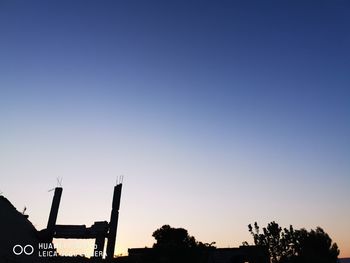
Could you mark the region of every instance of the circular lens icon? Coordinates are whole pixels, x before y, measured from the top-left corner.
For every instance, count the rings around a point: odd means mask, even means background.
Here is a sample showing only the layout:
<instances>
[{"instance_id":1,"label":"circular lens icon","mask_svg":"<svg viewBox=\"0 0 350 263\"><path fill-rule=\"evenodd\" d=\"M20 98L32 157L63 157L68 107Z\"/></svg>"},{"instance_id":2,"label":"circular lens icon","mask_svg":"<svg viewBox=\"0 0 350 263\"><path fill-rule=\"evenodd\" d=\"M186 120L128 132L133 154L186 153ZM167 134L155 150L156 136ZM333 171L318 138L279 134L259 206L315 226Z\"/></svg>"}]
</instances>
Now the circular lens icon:
<instances>
[{"instance_id":1,"label":"circular lens icon","mask_svg":"<svg viewBox=\"0 0 350 263\"><path fill-rule=\"evenodd\" d=\"M23 252L27 255L32 255L34 251L34 250L33 246L29 245L26 245L23 250L25 251Z\"/></svg>"},{"instance_id":2,"label":"circular lens icon","mask_svg":"<svg viewBox=\"0 0 350 263\"><path fill-rule=\"evenodd\" d=\"M23 247L22 246L17 244L17 246L16 244L13 248L13 252L15 255L19 255L23 253Z\"/></svg>"}]
</instances>

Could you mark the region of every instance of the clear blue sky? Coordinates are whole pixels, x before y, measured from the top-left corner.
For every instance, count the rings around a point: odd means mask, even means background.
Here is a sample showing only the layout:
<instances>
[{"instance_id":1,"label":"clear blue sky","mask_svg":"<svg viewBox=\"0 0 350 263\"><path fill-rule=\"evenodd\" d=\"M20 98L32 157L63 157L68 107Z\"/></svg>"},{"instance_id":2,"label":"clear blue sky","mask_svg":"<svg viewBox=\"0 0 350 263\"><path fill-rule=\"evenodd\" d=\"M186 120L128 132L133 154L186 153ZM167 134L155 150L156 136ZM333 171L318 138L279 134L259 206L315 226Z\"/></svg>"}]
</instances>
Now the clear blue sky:
<instances>
[{"instance_id":1,"label":"clear blue sky","mask_svg":"<svg viewBox=\"0 0 350 263\"><path fill-rule=\"evenodd\" d=\"M63 176L64 193L58 223L91 223L95 220L108 219L115 176L125 174L125 179L117 250L124 253L128 247L152 245L152 232L164 223L186 228L200 240L207 242L216 241L219 246L235 246L246 240L251 241L246 225L257 220L263 225L274 219L286 226L313 228L320 225L339 243L343 256L350 256L350 214L348 206L350 181L350 3L346 1L17 1L0 1L0 190L19 208L27 204L29 216L39 229L45 227L51 199L47 190L53 187L57 176Z\"/></svg>"}]
</instances>

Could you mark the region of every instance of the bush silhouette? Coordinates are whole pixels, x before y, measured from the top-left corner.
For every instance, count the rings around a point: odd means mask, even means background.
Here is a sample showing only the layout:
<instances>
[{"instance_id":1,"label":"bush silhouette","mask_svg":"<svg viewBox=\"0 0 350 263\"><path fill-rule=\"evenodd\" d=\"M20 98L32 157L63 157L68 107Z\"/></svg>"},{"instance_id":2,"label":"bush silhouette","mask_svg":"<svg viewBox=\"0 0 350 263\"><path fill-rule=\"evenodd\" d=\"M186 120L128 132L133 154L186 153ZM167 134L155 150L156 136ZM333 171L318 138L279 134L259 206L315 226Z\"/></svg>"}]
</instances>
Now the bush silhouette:
<instances>
[{"instance_id":1,"label":"bush silhouette","mask_svg":"<svg viewBox=\"0 0 350 263\"><path fill-rule=\"evenodd\" d=\"M314 230L308 231L303 228L296 231L291 224L288 230L287 228L282 229L277 223L273 221L263 228L261 233L260 228L256 222L254 224L254 228L250 223L248 226L249 231L253 237L255 245L263 246L267 247L270 254L271 260L272 263L337 263L338 261L339 250L337 244L332 242L332 240L326 232L322 228L318 227ZM247 245L249 243L245 242L243 243Z\"/></svg>"}]
</instances>

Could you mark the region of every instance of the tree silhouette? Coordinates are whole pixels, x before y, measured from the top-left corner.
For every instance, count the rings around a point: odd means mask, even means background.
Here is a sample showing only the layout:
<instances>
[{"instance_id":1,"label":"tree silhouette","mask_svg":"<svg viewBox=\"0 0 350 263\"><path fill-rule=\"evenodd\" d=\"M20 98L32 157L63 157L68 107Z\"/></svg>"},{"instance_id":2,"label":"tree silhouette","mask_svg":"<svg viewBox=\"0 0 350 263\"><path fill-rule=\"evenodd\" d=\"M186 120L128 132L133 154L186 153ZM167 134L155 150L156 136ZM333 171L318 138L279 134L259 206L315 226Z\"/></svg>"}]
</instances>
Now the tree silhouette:
<instances>
[{"instance_id":1,"label":"tree silhouette","mask_svg":"<svg viewBox=\"0 0 350 263\"><path fill-rule=\"evenodd\" d=\"M263 228L261 233L260 228L255 221L253 228L251 224L247 225L249 230L253 237L255 245L264 246L268 248L272 263L334 263L338 262L339 250L336 243L332 243L332 240L326 232L322 228L318 227L314 230L308 231L305 229L295 230L291 224L288 230L287 228L282 229L277 223L273 221ZM248 244L246 241L244 244Z\"/></svg>"},{"instance_id":2,"label":"tree silhouette","mask_svg":"<svg viewBox=\"0 0 350 263\"><path fill-rule=\"evenodd\" d=\"M299 242L296 247L297 247L297 252L299 256L297 262L317 262L321 263L336 262L339 254L339 250L337 244L332 242L332 240L327 233L325 233L323 229L317 226L316 230L312 230L309 232L302 228L299 232Z\"/></svg>"},{"instance_id":3,"label":"tree silhouette","mask_svg":"<svg viewBox=\"0 0 350 263\"><path fill-rule=\"evenodd\" d=\"M186 248L193 248L197 246L197 242L194 237L189 235L187 230L186 230L182 228L173 228L168 225L163 225L163 226L155 231L154 232L152 236L156 239L156 243L152 247L159 248L172 248L176 249L181 248L179 249Z\"/></svg>"},{"instance_id":4,"label":"tree silhouette","mask_svg":"<svg viewBox=\"0 0 350 263\"><path fill-rule=\"evenodd\" d=\"M174 228L168 225L164 225L155 231L154 231L152 236L156 239L156 243L153 245L154 249L149 256L144 257L144 262L157 263L159 262L176 263L180 262L185 263L190 263L203 262L203 257L206 258L206 251L216 248L212 245L216 242L206 243L198 242L194 237L189 235L187 230L182 228Z\"/></svg>"}]
</instances>

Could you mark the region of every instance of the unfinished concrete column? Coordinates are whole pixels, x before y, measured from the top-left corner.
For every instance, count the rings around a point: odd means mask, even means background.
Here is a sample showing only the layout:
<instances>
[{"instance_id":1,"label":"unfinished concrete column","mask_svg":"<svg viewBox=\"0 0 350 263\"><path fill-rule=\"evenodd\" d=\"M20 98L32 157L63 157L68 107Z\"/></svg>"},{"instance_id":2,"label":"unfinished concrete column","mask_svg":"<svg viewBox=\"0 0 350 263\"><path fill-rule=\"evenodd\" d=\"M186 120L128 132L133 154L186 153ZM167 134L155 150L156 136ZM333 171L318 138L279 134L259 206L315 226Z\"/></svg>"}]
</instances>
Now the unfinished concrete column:
<instances>
[{"instance_id":1,"label":"unfinished concrete column","mask_svg":"<svg viewBox=\"0 0 350 263\"><path fill-rule=\"evenodd\" d=\"M63 188L61 187L56 187L55 190L51 208L47 226L48 236L48 242L52 242L55 230L55 228L58 212L59 206Z\"/></svg>"},{"instance_id":2,"label":"unfinished concrete column","mask_svg":"<svg viewBox=\"0 0 350 263\"><path fill-rule=\"evenodd\" d=\"M111 217L110 218L108 235L107 252L106 258L109 259L113 259L116 239L118 220L120 203L122 184L117 184L114 188L113 200L112 205Z\"/></svg>"}]
</instances>

